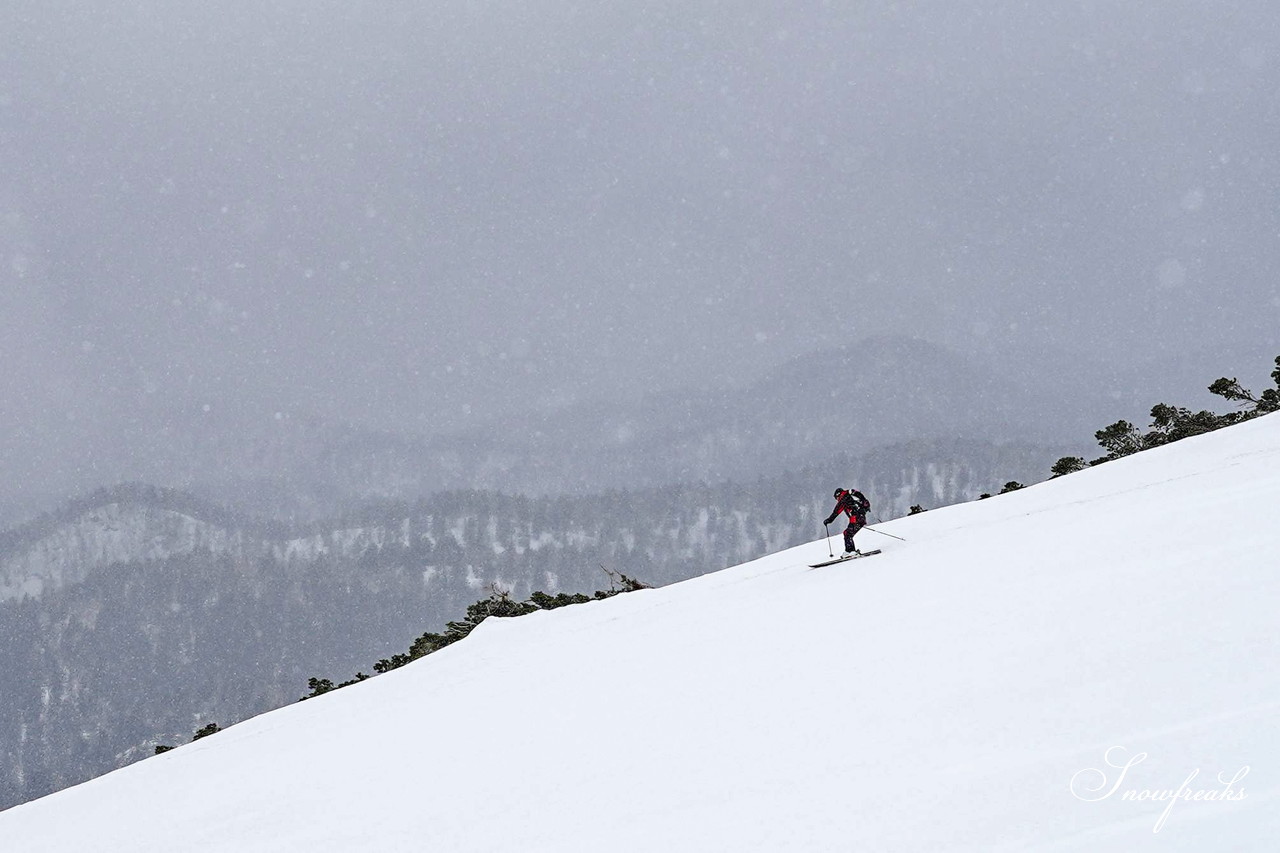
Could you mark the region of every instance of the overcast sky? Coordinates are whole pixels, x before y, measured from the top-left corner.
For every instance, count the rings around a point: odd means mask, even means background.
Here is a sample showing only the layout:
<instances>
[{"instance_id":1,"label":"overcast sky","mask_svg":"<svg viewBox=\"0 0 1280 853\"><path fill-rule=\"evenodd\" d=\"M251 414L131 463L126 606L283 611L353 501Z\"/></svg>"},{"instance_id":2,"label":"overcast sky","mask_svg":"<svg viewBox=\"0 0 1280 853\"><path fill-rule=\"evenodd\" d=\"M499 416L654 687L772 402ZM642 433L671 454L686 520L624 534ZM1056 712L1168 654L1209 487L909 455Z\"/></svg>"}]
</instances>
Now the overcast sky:
<instances>
[{"instance_id":1,"label":"overcast sky","mask_svg":"<svg viewBox=\"0 0 1280 853\"><path fill-rule=\"evenodd\" d=\"M1280 15L1273 2L1018 2L963 0L762 4L745 2L464 2L284 0L182 5L158 0L2 0L0 23L0 417L8 448L68 446L155 401L320 415L384 427L436 432L545 402L625 396L677 384L742 380L797 353L878 333L910 334L967 351L1060 347L1131 359L1240 339L1276 341L1280 322Z\"/></svg>"}]
</instances>

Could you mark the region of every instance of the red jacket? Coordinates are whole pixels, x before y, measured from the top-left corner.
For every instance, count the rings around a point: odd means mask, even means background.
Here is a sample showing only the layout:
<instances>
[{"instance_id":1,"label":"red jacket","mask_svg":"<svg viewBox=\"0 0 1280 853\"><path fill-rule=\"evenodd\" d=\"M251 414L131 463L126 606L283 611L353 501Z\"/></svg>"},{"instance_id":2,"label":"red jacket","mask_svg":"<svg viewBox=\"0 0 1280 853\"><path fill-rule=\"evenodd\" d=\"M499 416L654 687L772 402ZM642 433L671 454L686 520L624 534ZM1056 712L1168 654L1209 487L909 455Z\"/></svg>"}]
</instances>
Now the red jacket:
<instances>
[{"instance_id":1,"label":"red jacket","mask_svg":"<svg viewBox=\"0 0 1280 853\"><path fill-rule=\"evenodd\" d=\"M867 511L870 507L870 502L859 490L846 491L838 501L829 517L825 520L824 524L831 524L840 513L847 513L851 521L865 524Z\"/></svg>"}]
</instances>

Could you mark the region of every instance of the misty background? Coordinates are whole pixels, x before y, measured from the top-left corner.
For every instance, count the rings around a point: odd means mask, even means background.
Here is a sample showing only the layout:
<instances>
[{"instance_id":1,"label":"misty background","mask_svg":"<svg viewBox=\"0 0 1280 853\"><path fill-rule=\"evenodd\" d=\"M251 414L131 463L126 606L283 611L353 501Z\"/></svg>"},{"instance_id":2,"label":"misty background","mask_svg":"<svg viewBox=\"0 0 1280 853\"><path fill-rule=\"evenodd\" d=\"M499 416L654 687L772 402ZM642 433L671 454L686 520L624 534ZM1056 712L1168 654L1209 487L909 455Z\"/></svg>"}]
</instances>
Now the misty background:
<instances>
[{"instance_id":1,"label":"misty background","mask_svg":"<svg viewBox=\"0 0 1280 853\"><path fill-rule=\"evenodd\" d=\"M0 745L0 810L180 744L210 722L226 725L298 699L314 675L344 679L449 623L490 593L593 592L621 575L667 584L817 539L837 484L867 492L877 521L1041 481L1062 456L1099 457L1093 432L1123 417L1144 426L1153 403L1224 409L1205 387L1223 374L1260 391L1280 351L1280 35L1273 3L954 1L775 4L236 0L203 6L144 0L0 0Z\"/></svg>"},{"instance_id":2,"label":"misty background","mask_svg":"<svg viewBox=\"0 0 1280 853\"><path fill-rule=\"evenodd\" d=\"M16 521L94 487L135 479L230 496L260 487L259 510L294 487L270 476L342 447L427 446L389 459L464 458L476 442L592 460L630 457L618 475L632 478L671 444L631 444L633 425L667 417L674 432L766 402L767 389L788 389L788 416L803 425L807 400L889 412L935 392L939 373L964 404L966 378L1025 402L1028 416L1057 426L1043 441L1091 443L1091 430L1123 416L1139 421L1153 402L1211 405L1202 388L1223 373L1260 384L1278 350L1280 238L1280 28L1273 4L1056 2L640 3L618 7L566 2L229 2L208 6L8 0L0 5L0 471L0 521ZM562 483L497 466L498 486L580 489L600 486L580 476ZM864 427L810 437L813 446L857 449ZM430 491L434 467L404 489ZM858 383L893 374L872 394ZM937 416L923 409L904 434Z\"/></svg>"}]
</instances>

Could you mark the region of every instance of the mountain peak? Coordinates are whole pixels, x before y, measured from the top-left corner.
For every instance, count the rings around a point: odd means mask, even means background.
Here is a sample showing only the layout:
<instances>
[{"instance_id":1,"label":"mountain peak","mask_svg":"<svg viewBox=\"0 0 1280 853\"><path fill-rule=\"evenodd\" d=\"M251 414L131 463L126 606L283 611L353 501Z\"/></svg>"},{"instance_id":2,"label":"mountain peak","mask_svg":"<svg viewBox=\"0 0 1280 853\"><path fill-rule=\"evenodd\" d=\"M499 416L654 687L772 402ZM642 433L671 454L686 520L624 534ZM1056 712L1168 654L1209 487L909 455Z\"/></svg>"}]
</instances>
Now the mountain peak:
<instances>
[{"instance_id":1,"label":"mountain peak","mask_svg":"<svg viewBox=\"0 0 1280 853\"><path fill-rule=\"evenodd\" d=\"M144 559L160 559L202 548L219 551L237 551L243 544L245 525L230 512L183 492L135 483L126 483L110 488L100 489L0 536L0 600L39 595L83 580L89 573L113 564Z\"/></svg>"}]
</instances>

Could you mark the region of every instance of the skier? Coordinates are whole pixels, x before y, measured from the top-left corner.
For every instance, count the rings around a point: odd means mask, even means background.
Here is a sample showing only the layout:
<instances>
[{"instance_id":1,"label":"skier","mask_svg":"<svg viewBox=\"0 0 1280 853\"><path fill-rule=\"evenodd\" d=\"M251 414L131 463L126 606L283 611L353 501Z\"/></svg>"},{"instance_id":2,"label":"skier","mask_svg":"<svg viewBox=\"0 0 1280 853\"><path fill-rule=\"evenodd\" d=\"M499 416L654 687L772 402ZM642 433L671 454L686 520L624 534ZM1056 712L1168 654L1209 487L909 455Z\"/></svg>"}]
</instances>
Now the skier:
<instances>
[{"instance_id":1,"label":"skier","mask_svg":"<svg viewBox=\"0 0 1280 853\"><path fill-rule=\"evenodd\" d=\"M855 489L851 491L840 488L834 490L836 505L831 514L824 522L824 528L831 524L841 513L847 513L850 519L848 527L844 530L845 554L862 554L854 547L854 535L867 524L866 513L870 510L871 503L864 494Z\"/></svg>"}]
</instances>

